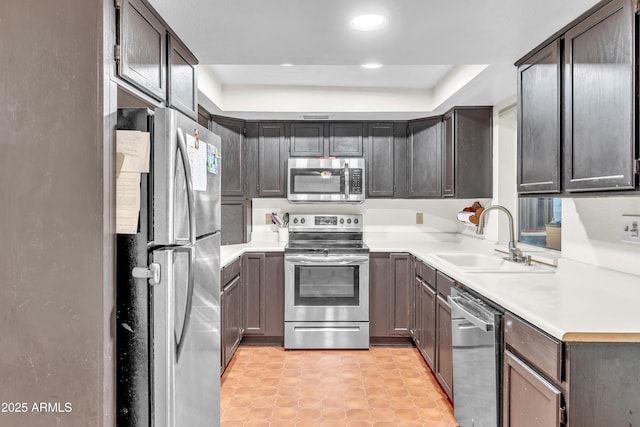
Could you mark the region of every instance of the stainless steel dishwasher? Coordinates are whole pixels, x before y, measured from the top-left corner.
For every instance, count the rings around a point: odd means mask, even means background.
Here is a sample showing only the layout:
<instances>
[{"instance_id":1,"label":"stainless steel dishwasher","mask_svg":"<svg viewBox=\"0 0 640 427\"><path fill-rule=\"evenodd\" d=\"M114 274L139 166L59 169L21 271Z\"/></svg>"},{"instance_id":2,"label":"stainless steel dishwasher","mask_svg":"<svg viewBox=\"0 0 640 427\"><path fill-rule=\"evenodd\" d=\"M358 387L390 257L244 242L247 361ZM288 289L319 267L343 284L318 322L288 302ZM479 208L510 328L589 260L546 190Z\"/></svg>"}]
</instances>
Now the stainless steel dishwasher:
<instances>
[{"instance_id":1,"label":"stainless steel dishwasher","mask_svg":"<svg viewBox=\"0 0 640 427\"><path fill-rule=\"evenodd\" d=\"M452 288L448 301L451 306L452 328L454 412L460 427L496 427L501 425L501 397L500 393L501 373L501 335L502 313L497 309L488 305L485 301L459 288Z\"/></svg>"}]
</instances>

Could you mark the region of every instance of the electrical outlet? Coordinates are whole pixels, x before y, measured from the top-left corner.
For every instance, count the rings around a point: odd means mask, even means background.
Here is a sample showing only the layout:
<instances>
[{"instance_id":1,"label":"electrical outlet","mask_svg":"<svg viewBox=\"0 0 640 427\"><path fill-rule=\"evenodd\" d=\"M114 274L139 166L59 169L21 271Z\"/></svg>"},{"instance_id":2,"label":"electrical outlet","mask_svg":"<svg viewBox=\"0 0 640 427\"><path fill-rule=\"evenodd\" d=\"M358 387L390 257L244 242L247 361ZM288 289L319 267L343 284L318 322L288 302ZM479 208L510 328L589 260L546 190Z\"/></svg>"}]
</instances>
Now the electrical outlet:
<instances>
[{"instance_id":1,"label":"electrical outlet","mask_svg":"<svg viewBox=\"0 0 640 427\"><path fill-rule=\"evenodd\" d=\"M416 224L423 224L423 213L419 212L417 213L416 214Z\"/></svg>"},{"instance_id":2,"label":"electrical outlet","mask_svg":"<svg viewBox=\"0 0 640 427\"><path fill-rule=\"evenodd\" d=\"M623 215L621 221L622 236L621 241L626 242L640 244L640 233L639 229L640 223L640 215Z\"/></svg>"},{"instance_id":3,"label":"electrical outlet","mask_svg":"<svg viewBox=\"0 0 640 427\"><path fill-rule=\"evenodd\" d=\"M272 224L271 213L266 213L265 216L265 224L270 225Z\"/></svg>"}]
</instances>

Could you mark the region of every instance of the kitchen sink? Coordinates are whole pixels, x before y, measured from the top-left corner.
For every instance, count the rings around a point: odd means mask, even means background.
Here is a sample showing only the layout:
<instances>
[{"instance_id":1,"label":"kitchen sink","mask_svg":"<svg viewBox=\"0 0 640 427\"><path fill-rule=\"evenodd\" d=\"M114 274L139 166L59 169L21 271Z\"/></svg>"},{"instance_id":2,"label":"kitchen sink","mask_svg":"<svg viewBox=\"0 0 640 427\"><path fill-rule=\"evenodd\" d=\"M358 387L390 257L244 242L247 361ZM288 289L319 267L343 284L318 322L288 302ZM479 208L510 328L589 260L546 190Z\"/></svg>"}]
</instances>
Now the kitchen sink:
<instances>
[{"instance_id":1,"label":"kitchen sink","mask_svg":"<svg viewBox=\"0 0 640 427\"><path fill-rule=\"evenodd\" d=\"M553 268L536 265L526 265L523 263L516 263L508 260L499 255L493 255L473 253L442 253L433 255L434 257L464 272L471 273L555 273Z\"/></svg>"}]
</instances>

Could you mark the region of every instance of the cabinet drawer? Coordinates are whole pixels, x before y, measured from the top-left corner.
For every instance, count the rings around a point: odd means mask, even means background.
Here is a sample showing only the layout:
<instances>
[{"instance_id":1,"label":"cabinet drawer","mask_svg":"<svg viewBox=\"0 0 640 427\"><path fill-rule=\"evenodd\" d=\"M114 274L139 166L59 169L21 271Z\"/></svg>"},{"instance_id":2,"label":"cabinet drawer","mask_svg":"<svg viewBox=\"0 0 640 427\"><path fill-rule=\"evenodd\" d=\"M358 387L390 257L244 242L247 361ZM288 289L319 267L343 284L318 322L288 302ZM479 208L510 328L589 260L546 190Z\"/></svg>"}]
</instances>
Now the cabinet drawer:
<instances>
[{"instance_id":1,"label":"cabinet drawer","mask_svg":"<svg viewBox=\"0 0 640 427\"><path fill-rule=\"evenodd\" d=\"M562 380L562 343L554 338L540 331L531 325L521 320L510 313L506 313L504 319L504 335L505 345L511 349L550 378L559 382Z\"/></svg>"},{"instance_id":2,"label":"cabinet drawer","mask_svg":"<svg viewBox=\"0 0 640 427\"><path fill-rule=\"evenodd\" d=\"M223 282L221 287L224 288L232 279L240 274L240 257L230 264L223 268L222 277Z\"/></svg>"},{"instance_id":3,"label":"cabinet drawer","mask_svg":"<svg viewBox=\"0 0 640 427\"><path fill-rule=\"evenodd\" d=\"M422 277L425 282L433 288L435 289L436 285L436 271L434 268L427 264L423 262L422 271Z\"/></svg>"},{"instance_id":4,"label":"cabinet drawer","mask_svg":"<svg viewBox=\"0 0 640 427\"><path fill-rule=\"evenodd\" d=\"M451 287L453 287L455 283L455 280L447 276L440 272L436 272L436 287L438 294L445 296L445 297L451 295Z\"/></svg>"}]
</instances>

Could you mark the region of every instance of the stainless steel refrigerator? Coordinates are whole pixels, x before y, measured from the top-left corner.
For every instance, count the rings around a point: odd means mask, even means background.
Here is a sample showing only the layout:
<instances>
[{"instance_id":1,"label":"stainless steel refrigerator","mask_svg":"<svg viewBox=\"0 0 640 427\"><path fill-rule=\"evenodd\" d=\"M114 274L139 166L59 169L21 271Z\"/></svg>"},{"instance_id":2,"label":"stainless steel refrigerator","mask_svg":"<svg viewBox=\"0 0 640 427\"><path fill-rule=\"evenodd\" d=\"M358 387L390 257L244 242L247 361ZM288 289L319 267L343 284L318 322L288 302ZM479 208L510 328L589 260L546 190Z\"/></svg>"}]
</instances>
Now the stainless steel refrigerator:
<instances>
[{"instance_id":1,"label":"stainless steel refrigerator","mask_svg":"<svg viewBox=\"0 0 640 427\"><path fill-rule=\"evenodd\" d=\"M136 235L117 235L117 426L191 427L219 425L220 325L220 176L210 169L206 171L206 191L200 174L199 190L194 189L187 146L198 131L199 143L220 147L220 138L173 109L120 109L118 113L118 129L151 132L151 157L150 172L141 178L141 201L138 231Z\"/></svg>"}]
</instances>

